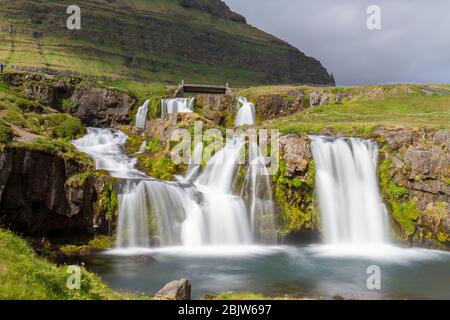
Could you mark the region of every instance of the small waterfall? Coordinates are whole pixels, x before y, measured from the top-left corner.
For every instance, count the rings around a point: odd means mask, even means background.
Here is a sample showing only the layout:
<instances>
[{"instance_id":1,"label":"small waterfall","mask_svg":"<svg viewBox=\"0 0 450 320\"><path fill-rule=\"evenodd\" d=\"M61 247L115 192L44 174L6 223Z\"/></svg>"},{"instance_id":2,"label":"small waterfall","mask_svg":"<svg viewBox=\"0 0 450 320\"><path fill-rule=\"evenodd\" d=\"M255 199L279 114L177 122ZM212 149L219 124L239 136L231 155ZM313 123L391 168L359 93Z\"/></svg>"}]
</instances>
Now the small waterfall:
<instances>
[{"instance_id":1,"label":"small waterfall","mask_svg":"<svg viewBox=\"0 0 450 320\"><path fill-rule=\"evenodd\" d=\"M166 99L162 99L161 102L161 116L168 114L177 113L188 113L193 112L194 106L194 97L189 97L191 98L184 98Z\"/></svg>"},{"instance_id":2,"label":"small waterfall","mask_svg":"<svg viewBox=\"0 0 450 320\"><path fill-rule=\"evenodd\" d=\"M354 138L332 138L316 136L312 138L312 151L316 167L316 176L315 189L322 221L324 239L327 244L381 244L388 241L387 230L387 213L381 198L376 175L378 149L376 143L370 140L365 140Z\"/></svg>"},{"instance_id":3,"label":"small waterfall","mask_svg":"<svg viewBox=\"0 0 450 320\"><path fill-rule=\"evenodd\" d=\"M136 114L136 118L135 123L136 128L143 129L145 128L148 111L149 102L151 101L147 100L146 100L142 106L138 108L138 110Z\"/></svg>"},{"instance_id":4,"label":"small waterfall","mask_svg":"<svg viewBox=\"0 0 450 320\"><path fill-rule=\"evenodd\" d=\"M144 140L139 149L138 153L144 153L145 151L145 149L147 145L147 140Z\"/></svg>"},{"instance_id":5,"label":"small waterfall","mask_svg":"<svg viewBox=\"0 0 450 320\"><path fill-rule=\"evenodd\" d=\"M239 97L238 100L238 109L235 121L235 126L251 125L255 124L256 120L255 109L253 103L246 101L248 100L244 97Z\"/></svg>"},{"instance_id":6,"label":"small waterfall","mask_svg":"<svg viewBox=\"0 0 450 320\"><path fill-rule=\"evenodd\" d=\"M123 180L118 198L119 204L119 212L116 245L121 248L132 247L148 247L151 243L149 235L153 234L153 240L162 246L182 245L187 246L222 245L235 245L250 244L254 242L273 242L275 238L275 212L271 196L270 183L262 156L256 146L250 146L250 162L246 169L245 178L240 195L235 193L234 188L244 153L244 147L248 144L240 137L234 137L206 163L205 168L201 169L202 144L195 146L194 158L200 158L190 166L186 175L177 181L167 182L154 179L135 169L136 160L123 155L122 147L128 137L120 131L109 129L97 129L89 128L86 136L72 142L75 146L95 159L97 169L106 169L114 176Z\"/></svg>"}]
</instances>

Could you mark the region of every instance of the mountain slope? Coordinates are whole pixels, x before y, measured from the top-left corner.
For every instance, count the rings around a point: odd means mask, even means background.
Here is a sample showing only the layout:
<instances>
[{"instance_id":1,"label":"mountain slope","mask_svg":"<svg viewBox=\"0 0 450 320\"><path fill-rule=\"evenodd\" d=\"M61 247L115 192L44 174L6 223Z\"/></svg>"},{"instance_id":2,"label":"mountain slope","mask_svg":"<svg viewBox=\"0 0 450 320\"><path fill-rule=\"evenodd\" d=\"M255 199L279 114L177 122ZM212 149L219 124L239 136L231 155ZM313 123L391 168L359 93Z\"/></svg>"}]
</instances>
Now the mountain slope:
<instances>
[{"instance_id":1,"label":"mountain slope","mask_svg":"<svg viewBox=\"0 0 450 320\"><path fill-rule=\"evenodd\" d=\"M245 23L245 18L233 12L220 0L77 0L81 10L82 29L71 31L66 28L67 8L73 1L54 1L0 0L0 59L12 67L34 67L76 71L90 75L174 82L184 79L188 81L240 84L273 83L334 83L333 79L317 60L306 56L294 47Z\"/></svg>"}]
</instances>

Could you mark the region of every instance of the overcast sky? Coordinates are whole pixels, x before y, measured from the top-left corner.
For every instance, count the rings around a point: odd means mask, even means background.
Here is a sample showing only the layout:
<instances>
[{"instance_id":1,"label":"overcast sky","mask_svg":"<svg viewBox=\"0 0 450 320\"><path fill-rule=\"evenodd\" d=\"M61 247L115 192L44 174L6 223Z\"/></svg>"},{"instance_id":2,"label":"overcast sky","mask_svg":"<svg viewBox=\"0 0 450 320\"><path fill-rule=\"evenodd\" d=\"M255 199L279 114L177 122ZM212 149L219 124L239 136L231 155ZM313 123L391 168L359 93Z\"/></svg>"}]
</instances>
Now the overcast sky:
<instances>
[{"instance_id":1,"label":"overcast sky","mask_svg":"<svg viewBox=\"0 0 450 320\"><path fill-rule=\"evenodd\" d=\"M289 42L307 55L319 59L329 72L333 73L339 85L358 85L396 82L419 83L450 83L450 0L285 0L224 0L233 10L245 16L248 23ZM368 6L376 4L381 8L381 30L368 30L366 23L368 16L366 12Z\"/></svg>"}]
</instances>

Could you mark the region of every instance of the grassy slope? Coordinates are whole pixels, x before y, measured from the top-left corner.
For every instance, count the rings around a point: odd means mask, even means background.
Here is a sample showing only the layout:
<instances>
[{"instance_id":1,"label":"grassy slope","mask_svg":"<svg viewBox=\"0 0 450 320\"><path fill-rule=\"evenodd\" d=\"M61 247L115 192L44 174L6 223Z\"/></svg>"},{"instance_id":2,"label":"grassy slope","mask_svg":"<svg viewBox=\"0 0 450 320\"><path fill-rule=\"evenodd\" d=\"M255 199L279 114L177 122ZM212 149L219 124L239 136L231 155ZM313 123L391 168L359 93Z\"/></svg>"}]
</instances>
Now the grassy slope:
<instances>
[{"instance_id":1,"label":"grassy slope","mask_svg":"<svg viewBox=\"0 0 450 320\"><path fill-rule=\"evenodd\" d=\"M75 299L79 300L84 299L135 299L140 297L129 294L116 292L107 287L98 276L88 272L82 267L81 280L81 290L69 290L66 285L69 274L66 267L58 267L50 262L35 255L35 254L21 238L6 230L0 229L0 299L33 299L58 300L62 299L67 300Z\"/></svg>"},{"instance_id":2,"label":"grassy slope","mask_svg":"<svg viewBox=\"0 0 450 320\"><path fill-rule=\"evenodd\" d=\"M215 17L207 13L192 9L185 9L178 4L178 0L118 0L105 5L105 1L81 0L77 2L82 10L82 31L68 31L65 27L67 16L65 9L73 2L67 1L43 1L38 4L34 1L24 0L14 1L0 0L0 28L0 60L12 65L42 67L64 70L75 70L85 74L123 78L135 78L166 82L177 82L183 79L199 82L223 83L228 80L238 84L258 83L267 82L267 69L273 68L271 78L277 80L279 69L283 68L284 75L279 78L285 82L300 82L292 80L297 76L290 71L289 64L284 62L298 60L297 51L285 43L249 25ZM303 77L307 83L319 73L324 72L316 61L306 60L314 65L312 69L302 66ZM15 27L15 33L6 32L11 24ZM254 56L250 59L249 52Z\"/></svg>"},{"instance_id":3,"label":"grassy slope","mask_svg":"<svg viewBox=\"0 0 450 320\"><path fill-rule=\"evenodd\" d=\"M288 116L262 122L261 126L278 128L282 133L303 132L320 132L325 128L329 128L349 134L359 134L370 133L372 129L379 127L395 128L400 126L411 127L420 127L433 129L450 128L450 94L426 94L417 86L371 86L367 87L341 88L326 88L322 90L335 94L339 92L355 92L352 98L340 104L336 104L332 101L321 106L315 106ZM238 94L244 94L250 96L256 96L270 94L285 94L291 90L318 91L318 88L304 87L257 87L242 91ZM438 86L444 89L445 86Z\"/></svg>"}]
</instances>

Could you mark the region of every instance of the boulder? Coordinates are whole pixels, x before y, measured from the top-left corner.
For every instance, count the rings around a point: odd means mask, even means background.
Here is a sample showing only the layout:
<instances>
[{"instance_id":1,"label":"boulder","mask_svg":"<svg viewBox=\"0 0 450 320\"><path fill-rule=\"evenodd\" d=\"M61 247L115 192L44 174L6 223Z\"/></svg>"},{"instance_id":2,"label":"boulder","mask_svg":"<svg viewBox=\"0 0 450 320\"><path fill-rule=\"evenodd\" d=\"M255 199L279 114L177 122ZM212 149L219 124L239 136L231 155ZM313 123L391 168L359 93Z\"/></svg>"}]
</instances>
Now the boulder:
<instances>
[{"instance_id":1,"label":"boulder","mask_svg":"<svg viewBox=\"0 0 450 320\"><path fill-rule=\"evenodd\" d=\"M163 299L180 300L191 300L191 281L184 279L179 280L175 280L168 283L160 290L159 290L155 296L157 298Z\"/></svg>"}]
</instances>

